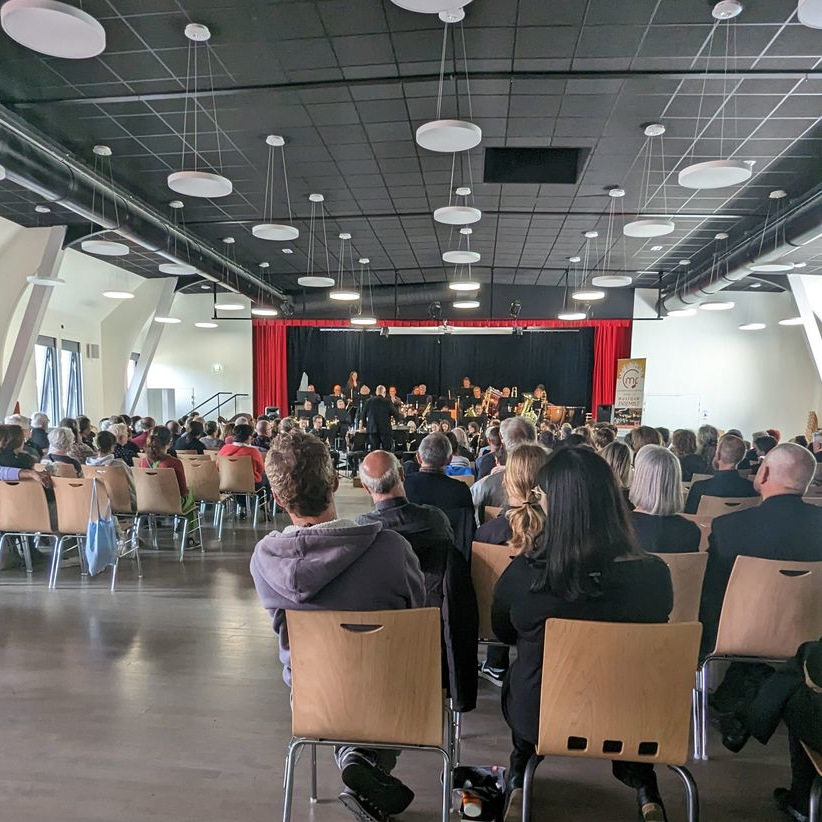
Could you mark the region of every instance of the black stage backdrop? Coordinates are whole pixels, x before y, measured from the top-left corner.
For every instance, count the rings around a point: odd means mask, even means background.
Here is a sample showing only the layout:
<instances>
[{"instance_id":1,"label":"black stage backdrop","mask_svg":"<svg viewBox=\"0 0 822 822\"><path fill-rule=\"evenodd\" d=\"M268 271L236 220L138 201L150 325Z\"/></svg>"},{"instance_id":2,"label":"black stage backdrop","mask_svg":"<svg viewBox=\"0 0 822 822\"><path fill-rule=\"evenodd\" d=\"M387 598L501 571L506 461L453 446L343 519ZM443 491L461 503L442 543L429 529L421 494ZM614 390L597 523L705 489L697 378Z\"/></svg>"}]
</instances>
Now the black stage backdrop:
<instances>
[{"instance_id":1,"label":"black stage backdrop","mask_svg":"<svg viewBox=\"0 0 822 822\"><path fill-rule=\"evenodd\" d=\"M484 387L518 386L521 394L541 382L546 385L550 401L558 404L590 408L593 370L594 329L541 332L527 332L522 335L418 335L394 334L384 338L377 332L324 330L314 327L287 327L288 391L293 402L303 371L319 393L328 394L335 383L344 385L351 370L358 370L360 382L374 389L376 385L395 386L403 397L415 384L426 383L429 393L446 395L449 388L460 386L463 375Z\"/></svg>"}]
</instances>

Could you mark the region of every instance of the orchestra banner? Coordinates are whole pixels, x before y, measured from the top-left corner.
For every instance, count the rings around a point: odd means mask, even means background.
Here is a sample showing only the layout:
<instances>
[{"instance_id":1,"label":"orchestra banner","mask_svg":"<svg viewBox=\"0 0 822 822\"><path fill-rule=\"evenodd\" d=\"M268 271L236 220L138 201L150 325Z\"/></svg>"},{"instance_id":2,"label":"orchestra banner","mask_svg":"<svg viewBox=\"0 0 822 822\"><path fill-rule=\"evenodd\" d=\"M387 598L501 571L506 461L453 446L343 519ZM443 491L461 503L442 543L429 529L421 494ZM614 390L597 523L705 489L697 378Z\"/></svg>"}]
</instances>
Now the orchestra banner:
<instances>
[{"instance_id":1,"label":"orchestra banner","mask_svg":"<svg viewBox=\"0 0 822 822\"><path fill-rule=\"evenodd\" d=\"M619 427L626 428L638 428L642 423L642 413L644 401L644 388L646 368L646 358L637 358L635 359L619 359L617 363L617 374L613 414L613 423Z\"/></svg>"}]
</instances>

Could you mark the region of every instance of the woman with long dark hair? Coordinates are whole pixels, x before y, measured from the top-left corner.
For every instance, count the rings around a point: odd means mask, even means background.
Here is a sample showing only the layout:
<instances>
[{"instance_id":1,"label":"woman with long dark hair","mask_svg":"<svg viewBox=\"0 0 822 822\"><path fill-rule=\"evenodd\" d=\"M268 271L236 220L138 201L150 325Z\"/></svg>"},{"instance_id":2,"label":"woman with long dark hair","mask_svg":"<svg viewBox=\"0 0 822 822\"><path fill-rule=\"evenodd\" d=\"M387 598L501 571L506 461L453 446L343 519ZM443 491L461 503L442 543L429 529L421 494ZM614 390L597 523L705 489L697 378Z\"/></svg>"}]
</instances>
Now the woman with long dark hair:
<instances>
[{"instance_id":1,"label":"woman with long dark hair","mask_svg":"<svg viewBox=\"0 0 822 822\"><path fill-rule=\"evenodd\" d=\"M631 526L628 509L611 467L591 449L571 448L554 452L537 476L546 517L543 535L530 549L515 557L498 582L492 606L492 624L495 635L506 644L517 646L518 655L505 678L502 695L503 712L512 732L513 748L508 776L508 804L505 821L521 819L523 775L538 738L541 682L545 620L555 618L613 622L666 623L674 600L669 571L662 560L641 551ZM666 817L652 764L613 761L613 773L620 781L636 790L641 819L660 822Z\"/></svg>"},{"instance_id":2,"label":"woman with long dark hair","mask_svg":"<svg viewBox=\"0 0 822 822\"><path fill-rule=\"evenodd\" d=\"M345 395L348 400L353 399L353 396L359 392L359 386L358 371L351 371L346 382Z\"/></svg>"},{"instance_id":3,"label":"woman with long dark hair","mask_svg":"<svg viewBox=\"0 0 822 822\"><path fill-rule=\"evenodd\" d=\"M34 459L22 450L25 443L25 434L21 425L0 425L0 466L25 470L33 469Z\"/></svg>"}]
</instances>

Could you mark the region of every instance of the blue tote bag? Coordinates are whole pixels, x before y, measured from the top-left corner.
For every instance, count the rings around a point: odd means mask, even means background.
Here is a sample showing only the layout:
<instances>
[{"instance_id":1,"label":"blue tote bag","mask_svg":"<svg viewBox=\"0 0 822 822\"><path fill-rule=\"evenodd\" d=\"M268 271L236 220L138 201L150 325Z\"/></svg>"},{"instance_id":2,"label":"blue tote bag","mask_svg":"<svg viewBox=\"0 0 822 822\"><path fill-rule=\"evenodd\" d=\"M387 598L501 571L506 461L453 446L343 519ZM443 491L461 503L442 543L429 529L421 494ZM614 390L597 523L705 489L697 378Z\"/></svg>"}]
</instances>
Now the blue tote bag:
<instances>
[{"instance_id":1,"label":"blue tote bag","mask_svg":"<svg viewBox=\"0 0 822 822\"><path fill-rule=\"evenodd\" d=\"M88 527L85 544L86 558L90 576L94 576L103 571L107 566L115 564L118 550L117 527L112 515L110 500L106 504L105 508L101 513L99 496L97 490L98 482L95 478L93 483Z\"/></svg>"}]
</instances>

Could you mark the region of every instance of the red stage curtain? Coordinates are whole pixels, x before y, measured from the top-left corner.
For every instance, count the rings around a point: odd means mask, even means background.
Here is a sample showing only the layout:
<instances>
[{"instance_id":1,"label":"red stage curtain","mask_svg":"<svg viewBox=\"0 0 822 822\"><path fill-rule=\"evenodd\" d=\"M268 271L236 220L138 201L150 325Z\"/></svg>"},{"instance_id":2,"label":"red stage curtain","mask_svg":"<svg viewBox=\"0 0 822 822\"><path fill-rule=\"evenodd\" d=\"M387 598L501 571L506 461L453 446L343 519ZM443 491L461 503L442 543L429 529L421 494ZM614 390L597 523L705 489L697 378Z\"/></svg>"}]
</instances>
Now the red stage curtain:
<instances>
[{"instance_id":1,"label":"red stage curtain","mask_svg":"<svg viewBox=\"0 0 822 822\"><path fill-rule=\"evenodd\" d=\"M598 405L612 404L614 400L617 369L617 360L630 357L632 324L607 324L603 323L595 327L593 382L592 391L592 413L596 414Z\"/></svg>"},{"instance_id":2,"label":"red stage curtain","mask_svg":"<svg viewBox=\"0 0 822 822\"><path fill-rule=\"evenodd\" d=\"M256 414L262 413L266 406L279 406L287 415L289 406L287 383L286 336L286 325L281 322L252 321L253 370L253 407Z\"/></svg>"}]
</instances>

